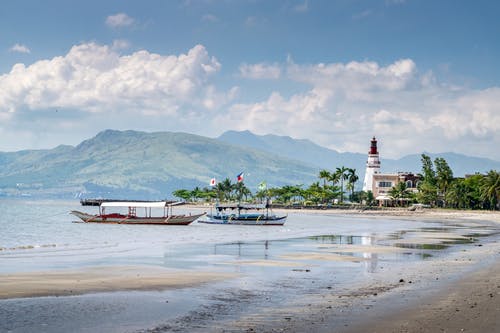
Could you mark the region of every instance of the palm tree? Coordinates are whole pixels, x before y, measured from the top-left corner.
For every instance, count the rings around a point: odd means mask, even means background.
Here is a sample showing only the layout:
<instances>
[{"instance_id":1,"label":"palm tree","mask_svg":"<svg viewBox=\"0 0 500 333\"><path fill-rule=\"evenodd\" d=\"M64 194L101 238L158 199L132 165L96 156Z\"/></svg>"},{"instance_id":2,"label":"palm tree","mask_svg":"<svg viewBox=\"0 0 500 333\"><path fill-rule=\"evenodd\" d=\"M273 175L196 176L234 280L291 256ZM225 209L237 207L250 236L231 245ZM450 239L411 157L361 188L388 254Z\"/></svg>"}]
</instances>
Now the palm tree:
<instances>
[{"instance_id":1,"label":"palm tree","mask_svg":"<svg viewBox=\"0 0 500 333\"><path fill-rule=\"evenodd\" d=\"M236 195L236 199L240 202L244 195L245 199L246 200L247 200L249 195L251 195L251 191L245 186L243 182L239 182L235 184L231 187L234 189Z\"/></svg>"},{"instance_id":2,"label":"palm tree","mask_svg":"<svg viewBox=\"0 0 500 333\"><path fill-rule=\"evenodd\" d=\"M446 199L448 204L455 208L469 208L469 201L468 199L469 195L469 191L468 187L463 178L456 178L451 184L449 189L446 194Z\"/></svg>"},{"instance_id":3,"label":"palm tree","mask_svg":"<svg viewBox=\"0 0 500 333\"><path fill-rule=\"evenodd\" d=\"M336 174L338 180L340 180L341 186L341 190L340 197L341 195L340 203L343 203L344 185L344 180L348 180L348 176L347 172L349 169L343 166L341 167L337 167L335 172L335 176Z\"/></svg>"},{"instance_id":4,"label":"palm tree","mask_svg":"<svg viewBox=\"0 0 500 333\"><path fill-rule=\"evenodd\" d=\"M481 194L481 199L489 204L490 208L496 210L500 201L500 172L494 170L490 170L481 180L480 190Z\"/></svg>"},{"instance_id":5,"label":"palm tree","mask_svg":"<svg viewBox=\"0 0 500 333\"><path fill-rule=\"evenodd\" d=\"M348 168L348 179L347 177L348 182L347 189L349 189L351 192L351 199L354 195L354 187L355 183L359 180L359 176L356 173L356 169Z\"/></svg>"},{"instance_id":6,"label":"palm tree","mask_svg":"<svg viewBox=\"0 0 500 333\"><path fill-rule=\"evenodd\" d=\"M400 206L403 206L403 201L407 199L411 199L413 195L408 189L405 182L399 182L398 184L389 191L390 196L400 202Z\"/></svg>"},{"instance_id":7,"label":"palm tree","mask_svg":"<svg viewBox=\"0 0 500 333\"><path fill-rule=\"evenodd\" d=\"M220 201L226 200L230 200L231 198L231 193L233 189L233 184L232 184L230 179L226 178L221 182L216 185L216 189L218 197Z\"/></svg>"},{"instance_id":8,"label":"palm tree","mask_svg":"<svg viewBox=\"0 0 500 333\"><path fill-rule=\"evenodd\" d=\"M323 188L326 188L326 182L329 181L332 175L331 174L328 170L324 169L319 171L319 178L323 180Z\"/></svg>"}]
</instances>

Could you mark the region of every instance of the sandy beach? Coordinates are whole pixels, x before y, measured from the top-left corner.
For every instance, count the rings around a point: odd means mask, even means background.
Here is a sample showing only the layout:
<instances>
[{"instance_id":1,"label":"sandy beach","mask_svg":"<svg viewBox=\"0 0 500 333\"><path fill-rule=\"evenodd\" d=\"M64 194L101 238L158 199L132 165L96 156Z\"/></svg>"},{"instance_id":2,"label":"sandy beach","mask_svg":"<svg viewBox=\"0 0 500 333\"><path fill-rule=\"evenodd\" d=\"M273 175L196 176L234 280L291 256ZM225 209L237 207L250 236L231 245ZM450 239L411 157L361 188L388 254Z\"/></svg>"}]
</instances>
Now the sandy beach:
<instances>
[{"instance_id":1,"label":"sandy beach","mask_svg":"<svg viewBox=\"0 0 500 333\"><path fill-rule=\"evenodd\" d=\"M500 244L495 242L483 248L482 244L475 248L478 253L469 253L463 258L461 267L455 270L450 279L433 277L433 286L427 290L414 289L410 290L400 286L413 281L399 281L391 285L378 285L346 295L329 295L309 300L311 304L301 309L291 308L279 312L285 320L273 326L265 324L252 325L251 320L233 324L238 327L247 327L248 331L263 332L328 332L351 333L362 332L383 333L387 332L400 333L420 332L424 333L443 332L500 332ZM423 209L415 211L404 209L370 210L323 210L279 209L279 213L296 214L313 214L346 215L426 220L487 221L500 224L500 212L484 211L465 211L438 209ZM342 309L346 314L340 316L332 311L333 307L332 297L350 299L347 303L348 310ZM427 238L426 243L451 236L434 234ZM343 247L337 247L336 252L356 252L362 249ZM375 247L370 248L371 253L388 251L387 247ZM308 258L312 259L325 254L308 254ZM346 256L340 260L357 260ZM481 252L480 261L473 258ZM287 310L294 315L285 316ZM325 258L329 260L339 260L338 258ZM301 254L292 256L295 260ZM422 240L415 238L416 243ZM399 251L393 248L389 251Z\"/></svg>"},{"instance_id":2,"label":"sandy beach","mask_svg":"<svg viewBox=\"0 0 500 333\"><path fill-rule=\"evenodd\" d=\"M163 269L158 267L146 266L114 266L110 267L103 266L99 267L89 267L78 270L63 270L43 272L36 272L9 274L0 275L0 299L53 296L62 296L79 295L89 293L134 290L162 290L189 287L234 277L234 274L229 274L210 272L195 272Z\"/></svg>"},{"instance_id":3,"label":"sandy beach","mask_svg":"<svg viewBox=\"0 0 500 333\"><path fill-rule=\"evenodd\" d=\"M467 244L474 237L487 237L499 232L500 213L427 209L412 211L404 209L372 210L278 210L291 216L333 216L362 217L375 224L379 219L406 221L411 226L414 221L440 221L444 226L427 230L408 228L397 237L353 244L341 242L291 243L269 258L242 257L236 260L224 255L211 269L176 269L138 265L90 266L77 269L61 269L0 274L0 299L23 307L22 299L42 305L47 298L92 294L99 300L99 293L159 291L156 297L167 297L164 291L194 288L200 292L204 285L217 286L209 298L216 306L209 306L199 299L199 309L183 315L172 324L140 324L149 332L228 332L405 332L500 332L500 248L496 238L484 243L480 240L450 254L423 261L425 249L444 244ZM361 282L353 281L352 285L336 288L336 275L324 275L331 271L349 271L350 267L364 267L369 277ZM277 270L289 277L270 287L274 296L259 287L269 274ZM392 265L392 261L411 254L416 265ZM122 332L144 332L119 326L111 331ZM288 285L288 279L300 281L301 285ZM8 328L7 332L24 332L29 330ZM253 276L256 271L263 280L259 283ZM15 318L17 310L13 310L7 318ZM203 205L189 209L207 210ZM95 322L93 329L105 326ZM66 300L72 304L78 300L70 298ZM255 304L256 308L248 309L248 304Z\"/></svg>"}]
</instances>

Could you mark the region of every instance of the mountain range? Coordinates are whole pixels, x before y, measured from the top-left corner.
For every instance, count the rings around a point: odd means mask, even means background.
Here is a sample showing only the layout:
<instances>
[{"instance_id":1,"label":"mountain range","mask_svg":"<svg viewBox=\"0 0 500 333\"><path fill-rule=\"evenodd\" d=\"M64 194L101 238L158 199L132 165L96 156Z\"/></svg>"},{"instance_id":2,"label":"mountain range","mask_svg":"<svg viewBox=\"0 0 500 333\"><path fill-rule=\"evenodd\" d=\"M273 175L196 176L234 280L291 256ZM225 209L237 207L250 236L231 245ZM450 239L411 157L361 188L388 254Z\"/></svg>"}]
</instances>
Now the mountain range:
<instances>
[{"instance_id":1,"label":"mountain range","mask_svg":"<svg viewBox=\"0 0 500 333\"><path fill-rule=\"evenodd\" d=\"M299 140L284 136L268 135L259 136L247 131L240 132L229 131L214 139L191 134L167 132L147 133L143 132L106 130L76 146L61 145L53 149L41 150L26 150L15 152L0 152L0 196L26 196L68 198L77 196L125 199L155 199L172 198L172 192L177 189L208 186L210 179L215 177L218 181L228 178L235 182L237 173L244 172L245 184L254 192L260 182L266 181L269 187L289 184L309 184L316 180L320 169L334 170L338 167L344 166L356 169L362 182L367 154L353 153L341 153L318 145L308 140ZM428 154L431 158L444 157L454 172L455 176L500 169L500 162L488 159L473 157L452 153ZM397 160L385 159L381 153L382 172L406 171L417 173L421 170L420 154L409 155Z\"/></svg>"},{"instance_id":2,"label":"mountain range","mask_svg":"<svg viewBox=\"0 0 500 333\"><path fill-rule=\"evenodd\" d=\"M364 176L365 167L371 138L367 137L367 154L345 152L341 153L318 145L308 140L299 140L286 136L266 135L260 136L247 131L229 131L222 134L218 139L221 141L285 156L322 169L333 170L337 167L345 166L351 168L355 168L360 177ZM389 159L384 157L382 152L379 151L381 162L381 172L391 173L398 172L408 172L419 173L421 170L421 155L424 153L429 156L433 160L437 157L445 158L456 177L462 177L468 174L481 173L485 173L491 170L498 170L500 167L500 162L491 159L475 157L449 152L435 154L426 152L411 154L398 159Z\"/></svg>"}]
</instances>

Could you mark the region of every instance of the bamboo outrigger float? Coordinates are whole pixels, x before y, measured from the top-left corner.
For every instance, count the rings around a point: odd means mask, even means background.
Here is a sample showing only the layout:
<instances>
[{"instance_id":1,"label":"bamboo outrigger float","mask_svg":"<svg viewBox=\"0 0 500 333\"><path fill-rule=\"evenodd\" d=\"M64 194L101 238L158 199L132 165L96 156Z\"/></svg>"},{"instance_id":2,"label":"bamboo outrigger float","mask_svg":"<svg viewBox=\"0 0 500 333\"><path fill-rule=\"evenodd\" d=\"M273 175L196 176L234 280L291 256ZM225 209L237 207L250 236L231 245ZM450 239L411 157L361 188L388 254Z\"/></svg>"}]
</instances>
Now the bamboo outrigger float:
<instances>
[{"instance_id":1,"label":"bamboo outrigger float","mask_svg":"<svg viewBox=\"0 0 500 333\"><path fill-rule=\"evenodd\" d=\"M166 225L188 225L206 213L190 215L173 215L172 211L172 207L181 203L164 201L152 202L126 201L120 201L118 202L102 202L99 207L99 214L94 215L78 211L71 211L71 214L81 219L85 223L101 223L124 224L143 224ZM106 207L123 208L128 208L128 213L106 213ZM152 216L152 208L163 209L163 216ZM137 209L141 210L144 207L144 215L141 216L137 214Z\"/></svg>"}]
</instances>

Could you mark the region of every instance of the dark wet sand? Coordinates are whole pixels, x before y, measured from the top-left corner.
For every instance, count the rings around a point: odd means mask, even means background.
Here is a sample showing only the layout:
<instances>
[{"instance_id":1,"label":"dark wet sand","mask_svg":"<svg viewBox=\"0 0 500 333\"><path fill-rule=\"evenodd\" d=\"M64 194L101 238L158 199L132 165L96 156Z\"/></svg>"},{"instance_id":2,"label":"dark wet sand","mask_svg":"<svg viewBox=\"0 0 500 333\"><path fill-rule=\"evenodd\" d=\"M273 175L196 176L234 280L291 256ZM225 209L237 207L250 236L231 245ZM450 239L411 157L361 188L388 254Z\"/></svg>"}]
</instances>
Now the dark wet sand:
<instances>
[{"instance_id":1,"label":"dark wet sand","mask_svg":"<svg viewBox=\"0 0 500 333\"><path fill-rule=\"evenodd\" d=\"M387 313L358 324L353 324L346 328L339 331L347 333L362 332L450 332L500 332L500 257L497 253L497 258L487 266L480 270L468 274L452 284L445 287L432 296L424 298L415 304L411 303L400 310L393 313Z\"/></svg>"}]
</instances>

